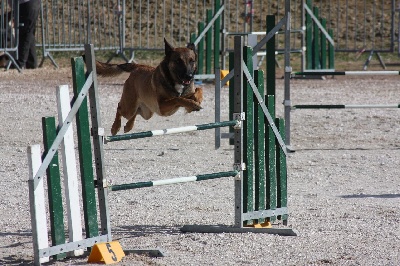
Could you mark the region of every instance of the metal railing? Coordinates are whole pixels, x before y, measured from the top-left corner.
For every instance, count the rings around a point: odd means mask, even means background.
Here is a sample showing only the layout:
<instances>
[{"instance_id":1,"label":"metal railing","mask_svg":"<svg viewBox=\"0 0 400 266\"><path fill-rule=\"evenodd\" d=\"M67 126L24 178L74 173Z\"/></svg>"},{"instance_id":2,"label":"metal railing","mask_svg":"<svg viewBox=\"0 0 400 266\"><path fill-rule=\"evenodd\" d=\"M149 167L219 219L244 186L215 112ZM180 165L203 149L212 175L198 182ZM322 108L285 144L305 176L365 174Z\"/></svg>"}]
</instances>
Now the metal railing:
<instances>
[{"instance_id":1,"label":"metal railing","mask_svg":"<svg viewBox=\"0 0 400 266\"><path fill-rule=\"evenodd\" d=\"M19 24L19 9L18 0L12 0L8 1L1 1L0 6L0 56L2 56L2 60L1 65L7 69L13 64L18 68L16 62L16 58L18 58L18 27L14 26Z\"/></svg>"},{"instance_id":2,"label":"metal railing","mask_svg":"<svg viewBox=\"0 0 400 266\"><path fill-rule=\"evenodd\" d=\"M114 51L128 60L132 60L136 50L162 50L164 46L163 41L164 37L177 46L183 46L190 41L191 34L198 32L198 22L206 21L208 9L215 13L214 0L192 0L182 1L160 0L143 0L139 1L129 0L102 1L96 0L62 0L56 1L42 0L42 9L41 18L38 24L37 39L38 45L43 48L43 58L51 57L51 52L83 50L83 44L89 42L94 44L96 50L107 50ZM319 1L315 0L311 3L319 8L320 16L327 20L327 28L332 29L336 52L358 52L363 51L394 52L397 42L399 28L395 9L400 5L394 0L387 1L345 0L335 0ZM222 40L221 51L222 55L233 48L233 39L229 36L240 35L246 35L253 32L265 32L266 15L274 13L279 21L284 15L285 0L255 0L251 1L233 0L220 1L224 6L224 11L222 15L221 30ZM291 0L291 44L292 50L301 51L305 45L302 40L304 33L304 17L303 0ZM276 40L278 52L283 50L284 44L284 37L278 34ZM125 56L126 51L129 55Z\"/></svg>"}]
</instances>

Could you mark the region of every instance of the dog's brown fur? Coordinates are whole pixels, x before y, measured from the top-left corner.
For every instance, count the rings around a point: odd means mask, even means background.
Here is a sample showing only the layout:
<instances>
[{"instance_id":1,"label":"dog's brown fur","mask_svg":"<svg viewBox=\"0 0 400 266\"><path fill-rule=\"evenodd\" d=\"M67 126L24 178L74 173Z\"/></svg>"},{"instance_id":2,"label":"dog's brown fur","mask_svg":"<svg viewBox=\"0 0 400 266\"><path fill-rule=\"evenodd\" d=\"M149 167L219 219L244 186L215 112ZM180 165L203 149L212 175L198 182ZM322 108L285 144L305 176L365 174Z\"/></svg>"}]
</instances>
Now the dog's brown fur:
<instances>
[{"instance_id":1,"label":"dog's brown fur","mask_svg":"<svg viewBox=\"0 0 400 266\"><path fill-rule=\"evenodd\" d=\"M165 56L161 63L155 68L150 66L133 63L119 64L109 64L96 61L96 70L99 75L104 76L114 76L124 72L130 72L130 76L125 82L122 95L117 110L115 120L112 126L111 131L112 135L117 134L121 126L121 116L128 120L124 128L124 132L127 133L133 128L135 119L138 114L148 121L155 113L161 116L169 116L173 114L181 107L185 108L187 112L198 111L202 108L200 105L203 99L203 93L201 88L195 88L193 81L194 75L197 69L195 47L191 44L184 48L173 48L165 39Z\"/></svg>"}]
</instances>

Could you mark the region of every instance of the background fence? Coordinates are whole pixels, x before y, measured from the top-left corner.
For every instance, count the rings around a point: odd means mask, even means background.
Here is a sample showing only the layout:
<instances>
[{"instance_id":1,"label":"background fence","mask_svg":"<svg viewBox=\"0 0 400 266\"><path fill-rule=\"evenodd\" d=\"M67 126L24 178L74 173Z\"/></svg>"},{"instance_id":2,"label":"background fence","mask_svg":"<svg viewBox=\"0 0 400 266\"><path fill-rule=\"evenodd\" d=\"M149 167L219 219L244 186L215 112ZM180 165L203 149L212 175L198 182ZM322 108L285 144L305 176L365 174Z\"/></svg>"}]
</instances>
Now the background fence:
<instances>
[{"instance_id":1,"label":"background fence","mask_svg":"<svg viewBox=\"0 0 400 266\"><path fill-rule=\"evenodd\" d=\"M17 28L14 26L18 24L19 7L16 0L11 0L9 1L1 1L0 6L0 57L1 55L0 62L0 66L6 66L8 62L5 59L4 55L6 55L13 60L17 55L17 50L18 44L16 36L17 34Z\"/></svg>"},{"instance_id":2,"label":"background fence","mask_svg":"<svg viewBox=\"0 0 400 266\"><path fill-rule=\"evenodd\" d=\"M89 42L94 44L96 50L110 50L119 53L129 51L132 58L134 50L162 50L164 46L163 39L165 37L176 46L182 46L190 41L191 34L198 32L198 22L203 22L207 20L208 10L215 14L215 0L190 0L182 1L160 0L143 0L139 1L129 0L62 0L56 1L42 0L42 11L41 18L38 23L37 38L38 46L42 47L44 57L51 57L51 52L83 50L84 43ZM327 20L327 28L332 29L336 52L357 52L361 51L394 52L398 46L400 15L400 1L334 0L315 1L311 3L319 9L319 15ZM233 35L265 31L266 16L272 14L279 20L284 16L284 10L285 0L256 0L252 1L234 0L220 1L224 8L222 15L223 42L221 48L224 55L233 48ZM304 17L303 0L291 0L291 46L293 50L300 51L304 45L303 34ZM284 36L277 36L277 51L283 50ZM1 7L2 17L5 15L2 7L6 1L2 1ZM4 25L1 24L1 34L4 35ZM4 44L0 42L0 51L4 50Z\"/></svg>"}]
</instances>

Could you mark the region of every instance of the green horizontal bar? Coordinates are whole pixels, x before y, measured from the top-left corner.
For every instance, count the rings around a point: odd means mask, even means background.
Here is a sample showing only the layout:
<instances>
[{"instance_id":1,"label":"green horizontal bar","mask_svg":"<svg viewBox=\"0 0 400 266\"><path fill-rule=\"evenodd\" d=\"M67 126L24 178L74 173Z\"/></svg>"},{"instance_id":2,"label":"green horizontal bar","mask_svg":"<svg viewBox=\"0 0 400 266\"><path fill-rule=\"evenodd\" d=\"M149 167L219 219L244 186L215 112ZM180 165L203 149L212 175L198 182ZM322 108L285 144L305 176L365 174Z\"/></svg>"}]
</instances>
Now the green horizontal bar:
<instances>
[{"instance_id":1,"label":"green horizontal bar","mask_svg":"<svg viewBox=\"0 0 400 266\"><path fill-rule=\"evenodd\" d=\"M341 109L346 108L345 105L294 105L293 108L296 109Z\"/></svg>"},{"instance_id":2,"label":"green horizontal bar","mask_svg":"<svg viewBox=\"0 0 400 266\"><path fill-rule=\"evenodd\" d=\"M317 76L322 75L322 76L329 75L346 75L346 72L342 72L320 71L308 71L306 72L295 72L294 75L303 76L301 75L308 76L313 75Z\"/></svg>"},{"instance_id":3,"label":"green horizontal bar","mask_svg":"<svg viewBox=\"0 0 400 266\"><path fill-rule=\"evenodd\" d=\"M116 191L125 190L134 189L138 188L149 187L153 186L153 184L150 180L149 182L141 182L125 184L115 185L110 186L111 191Z\"/></svg>"},{"instance_id":4,"label":"green horizontal bar","mask_svg":"<svg viewBox=\"0 0 400 266\"><path fill-rule=\"evenodd\" d=\"M198 129L196 130L204 130L216 128L230 126L235 126L238 122L237 120L233 120L231 121L226 121L213 123L198 125L196 125Z\"/></svg>"},{"instance_id":5,"label":"green horizontal bar","mask_svg":"<svg viewBox=\"0 0 400 266\"><path fill-rule=\"evenodd\" d=\"M400 104L349 104L345 105L295 105L291 108L296 109L354 109L373 108L400 108Z\"/></svg>"},{"instance_id":6,"label":"green horizontal bar","mask_svg":"<svg viewBox=\"0 0 400 266\"><path fill-rule=\"evenodd\" d=\"M237 175L238 173L238 171L229 171L227 172L223 172L208 174L198 175L196 181L202 181L206 180L215 179L223 177L233 177Z\"/></svg>"},{"instance_id":7,"label":"green horizontal bar","mask_svg":"<svg viewBox=\"0 0 400 266\"><path fill-rule=\"evenodd\" d=\"M322 71L324 70L320 71L307 70L309 71L301 72L296 72L294 73L295 77L297 75L301 76L301 75L305 76L310 75L357 75L373 75L371 76L378 75L400 75L400 71L383 71L385 70L379 71Z\"/></svg>"},{"instance_id":8,"label":"green horizontal bar","mask_svg":"<svg viewBox=\"0 0 400 266\"><path fill-rule=\"evenodd\" d=\"M145 131L147 132L143 132L127 134L111 136L107 136L106 138L106 142L120 141L125 140L135 139L149 137L153 136L153 133L150 131Z\"/></svg>"}]
</instances>

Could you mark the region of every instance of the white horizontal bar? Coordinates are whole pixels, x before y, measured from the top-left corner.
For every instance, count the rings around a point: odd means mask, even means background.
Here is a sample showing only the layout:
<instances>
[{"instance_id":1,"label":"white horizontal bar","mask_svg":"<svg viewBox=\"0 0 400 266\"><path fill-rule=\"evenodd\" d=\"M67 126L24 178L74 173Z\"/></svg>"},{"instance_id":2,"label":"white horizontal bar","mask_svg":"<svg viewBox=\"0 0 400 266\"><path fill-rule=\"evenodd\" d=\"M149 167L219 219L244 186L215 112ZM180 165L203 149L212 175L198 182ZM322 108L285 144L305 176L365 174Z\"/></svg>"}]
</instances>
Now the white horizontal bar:
<instances>
[{"instance_id":1,"label":"white horizontal bar","mask_svg":"<svg viewBox=\"0 0 400 266\"><path fill-rule=\"evenodd\" d=\"M399 108L399 104L391 104L387 105L379 104L363 105L351 104L353 105L345 105L346 110L348 108Z\"/></svg>"},{"instance_id":2,"label":"white horizontal bar","mask_svg":"<svg viewBox=\"0 0 400 266\"><path fill-rule=\"evenodd\" d=\"M215 79L215 74L198 74L194 76L194 79Z\"/></svg>"},{"instance_id":3,"label":"white horizontal bar","mask_svg":"<svg viewBox=\"0 0 400 266\"><path fill-rule=\"evenodd\" d=\"M197 127L195 126L184 126L186 127L172 128L168 129L158 130L151 131L154 137L155 136L164 135L177 133L184 132L196 131L197 129Z\"/></svg>"},{"instance_id":4,"label":"white horizontal bar","mask_svg":"<svg viewBox=\"0 0 400 266\"><path fill-rule=\"evenodd\" d=\"M399 71L345 71L345 75L399 75ZM320 70L323 71L327 71L325 70Z\"/></svg>"},{"instance_id":5,"label":"white horizontal bar","mask_svg":"<svg viewBox=\"0 0 400 266\"><path fill-rule=\"evenodd\" d=\"M185 177L175 178L163 180L152 181L153 185L153 186L168 185L168 184L183 183L188 182L197 181L197 177L195 176L188 176L190 177Z\"/></svg>"}]
</instances>

